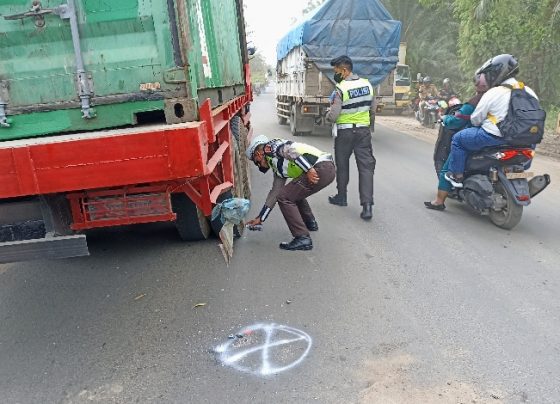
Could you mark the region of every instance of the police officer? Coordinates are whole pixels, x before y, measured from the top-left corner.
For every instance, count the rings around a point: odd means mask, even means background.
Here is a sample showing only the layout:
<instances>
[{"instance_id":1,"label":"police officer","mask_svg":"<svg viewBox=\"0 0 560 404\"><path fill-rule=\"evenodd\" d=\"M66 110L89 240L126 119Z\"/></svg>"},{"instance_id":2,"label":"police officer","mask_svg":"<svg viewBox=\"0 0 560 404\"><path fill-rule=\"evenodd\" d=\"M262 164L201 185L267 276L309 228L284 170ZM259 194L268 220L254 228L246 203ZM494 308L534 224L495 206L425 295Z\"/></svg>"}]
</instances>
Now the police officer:
<instances>
[{"instance_id":1,"label":"police officer","mask_svg":"<svg viewBox=\"0 0 560 404\"><path fill-rule=\"evenodd\" d=\"M271 167L274 174L274 181L265 203L258 216L246 224L250 226L260 225L264 222L277 202L289 228L293 236L293 240L289 242L281 242L280 248L286 250L311 250L313 246L309 231L318 231L318 225L306 198L327 186L334 180L336 169L331 155L307 144L279 139L270 140L265 136L260 135L254 138L246 151L246 156L258 166L260 171L266 173ZM286 184L288 178L293 180Z\"/></svg>"},{"instance_id":2,"label":"police officer","mask_svg":"<svg viewBox=\"0 0 560 404\"><path fill-rule=\"evenodd\" d=\"M347 187L349 180L349 158L354 152L359 174L359 185L360 203L363 208L360 217L364 220L372 219L373 195L373 179L376 162L372 150L372 142L369 123L374 122L375 114L375 100L373 87L367 79L361 78L352 73L353 65L352 60L347 56L341 56L330 61L335 71L336 92L330 109L326 117L328 121L336 124L335 151L337 186L338 194L329 197L329 203L340 206L347 206Z\"/></svg>"}]
</instances>

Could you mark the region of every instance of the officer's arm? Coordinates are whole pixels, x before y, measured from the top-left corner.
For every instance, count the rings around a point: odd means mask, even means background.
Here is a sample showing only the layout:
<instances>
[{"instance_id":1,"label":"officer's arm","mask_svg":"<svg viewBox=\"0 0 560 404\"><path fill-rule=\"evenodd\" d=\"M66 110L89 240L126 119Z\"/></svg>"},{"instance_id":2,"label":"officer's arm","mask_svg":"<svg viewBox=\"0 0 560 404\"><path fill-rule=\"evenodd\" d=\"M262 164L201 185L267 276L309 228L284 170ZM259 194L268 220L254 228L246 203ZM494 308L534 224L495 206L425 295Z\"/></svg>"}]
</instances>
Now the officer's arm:
<instances>
[{"instance_id":1,"label":"officer's arm","mask_svg":"<svg viewBox=\"0 0 560 404\"><path fill-rule=\"evenodd\" d=\"M334 96L334 99L331 106L329 111L326 116L327 121L332 122L330 123L335 123L342 110L342 97L340 91L337 89Z\"/></svg>"},{"instance_id":2,"label":"officer's arm","mask_svg":"<svg viewBox=\"0 0 560 404\"><path fill-rule=\"evenodd\" d=\"M269 215L271 211L274 207L277 201L277 197L285 184L286 180L287 179L279 177L276 175L274 175L274 179L272 187L269 192L264 205L259 213L258 217L263 223Z\"/></svg>"},{"instance_id":3,"label":"officer's arm","mask_svg":"<svg viewBox=\"0 0 560 404\"><path fill-rule=\"evenodd\" d=\"M374 93L371 104L370 109L370 127L372 131L375 129L375 121L376 113L377 101Z\"/></svg>"},{"instance_id":4,"label":"officer's arm","mask_svg":"<svg viewBox=\"0 0 560 404\"><path fill-rule=\"evenodd\" d=\"M277 152L278 156L292 161L305 172L307 172L313 168L315 161L310 161L309 158L313 156L307 155L301 155L295 148L293 143L290 144L286 143L283 147L279 148Z\"/></svg>"}]
</instances>

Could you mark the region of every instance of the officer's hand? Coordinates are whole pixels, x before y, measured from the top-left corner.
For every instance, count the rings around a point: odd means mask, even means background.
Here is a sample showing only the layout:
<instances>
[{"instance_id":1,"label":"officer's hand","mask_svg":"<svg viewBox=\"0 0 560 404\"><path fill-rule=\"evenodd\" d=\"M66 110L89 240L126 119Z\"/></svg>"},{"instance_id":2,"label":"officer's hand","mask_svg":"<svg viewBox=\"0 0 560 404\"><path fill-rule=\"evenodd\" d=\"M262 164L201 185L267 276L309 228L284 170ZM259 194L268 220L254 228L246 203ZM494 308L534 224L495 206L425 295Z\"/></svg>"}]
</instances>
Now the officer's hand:
<instances>
[{"instance_id":1,"label":"officer's hand","mask_svg":"<svg viewBox=\"0 0 560 404\"><path fill-rule=\"evenodd\" d=\"M306 174L308 180L311 184L315 184L318 183L319 179L319 177L317 171L313 168L311 168Z\"/></svg>"},{"instance_id":2,"label":"officer's hand","mask_svg":"<svg viewBox=\"0 0 560 404\"><path fill-rule=\"evenodd\" d=\"M249 226L261 225L262 223L262 221L260 217L258 217L256 218L251 220L246 223Z\"/></svg>"}]
</instances>

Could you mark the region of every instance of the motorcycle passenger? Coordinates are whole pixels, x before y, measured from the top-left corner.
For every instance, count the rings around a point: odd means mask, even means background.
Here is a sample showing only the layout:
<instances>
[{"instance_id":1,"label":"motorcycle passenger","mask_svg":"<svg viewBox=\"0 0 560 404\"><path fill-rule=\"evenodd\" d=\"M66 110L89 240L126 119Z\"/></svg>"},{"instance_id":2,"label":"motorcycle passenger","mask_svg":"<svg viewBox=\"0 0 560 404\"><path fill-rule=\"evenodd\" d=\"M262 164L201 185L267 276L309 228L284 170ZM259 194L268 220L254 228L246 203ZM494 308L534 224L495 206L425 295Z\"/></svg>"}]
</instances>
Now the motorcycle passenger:
<instances>
[{"instance_id":1,"label":"motorcycle passenger","mask_svg":"<svg viewBox=\"0 0 560 404\"><path fill-rule=\"evenodd\" d=\"M476 95L464 104L456 111L452 114L444 115L442 119L443 125L450 130L459 130L471 125L470 119L472 113L477 106L480 100L488 88L484 74L476 74L474 78L474 82L476 90ZM433 201L424 202L425 208L441 211L445 210L445 202L452 188L451 184L445 179L445 175L448 171L449 161L449 155L438 175L439 179L436 197Z\"/></svg>"},{"instance_id":2,"label":"motorcycle passenger","mask_svg":"<svg viewBox=\"0 0 560 404\"><path fill-rule=\"evenodd\" d=\"M477 74L483 74L490 89L484 94L470 118L473 127L464 129L453 136L449 164L449 170L444 176L455 188L462 188L465 166L468 155L486 147L502 145L506 143L497 125L504 120L508 112L511 95L511 89L503 85L508 85L516 88L520 88L520 83L516 80L515 75L519 70L518 60L510 54L501 54L490 59L477 70ZM525 85L525 90L533 97L538 98L534 91Z\"/></svg>"}]
</instances>

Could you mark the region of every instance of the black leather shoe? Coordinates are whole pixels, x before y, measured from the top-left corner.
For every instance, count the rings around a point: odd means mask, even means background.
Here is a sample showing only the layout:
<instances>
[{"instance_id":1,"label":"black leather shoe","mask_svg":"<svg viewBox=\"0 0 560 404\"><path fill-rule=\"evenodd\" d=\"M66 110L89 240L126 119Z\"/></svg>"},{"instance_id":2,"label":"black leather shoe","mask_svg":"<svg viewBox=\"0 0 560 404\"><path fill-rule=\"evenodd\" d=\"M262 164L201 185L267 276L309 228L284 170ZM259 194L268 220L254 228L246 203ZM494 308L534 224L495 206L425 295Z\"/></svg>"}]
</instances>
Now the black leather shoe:
<instances>
[{"instance_id":1,"label":"black leather shoe","mask_svg":"<svg viewBox=\"0 0 560 404\"><path fill-rule=\"evenodd\" d=\"M279 247L284 250L296 251L297 250L312 250L313 246L311 238L308 236L298 236L300 237L295 237L292 241L288 242L282 242Z\"/></svg>"},{"instance_id":2,"label":"black leather shoe","mask_svg":"<svg viewBox=\"0 0 560 404\"><path fill-rule=\"evenodd\" d=\"M311 231L319 231L318 224L315 219L307 221L306 220L305 224L308 230Z\"/></svg>"},{"instance_id":3,"label":"black leather shoe","mask_svg":"<svg viewBox=\"0 0 560 404\"><path fill-rule=\"evenodd\" d=\"M337 194L333 196L329 196L328 199L331 204L341 206L347 206L347 199L346 195L343 195Z\"/></svg>"},{"instance_id":4,"label":"black leather shoe","mask_svg":"<svg viewBox=\"0 0 560 404\"><path fill-rule=\"evenodd\" d=\"M360 217L364 220L371 220L373 215L372 209L373 205L371 204L364 204L363 207L363 209L360 215Z\"/></svg>"}]
</instances>

